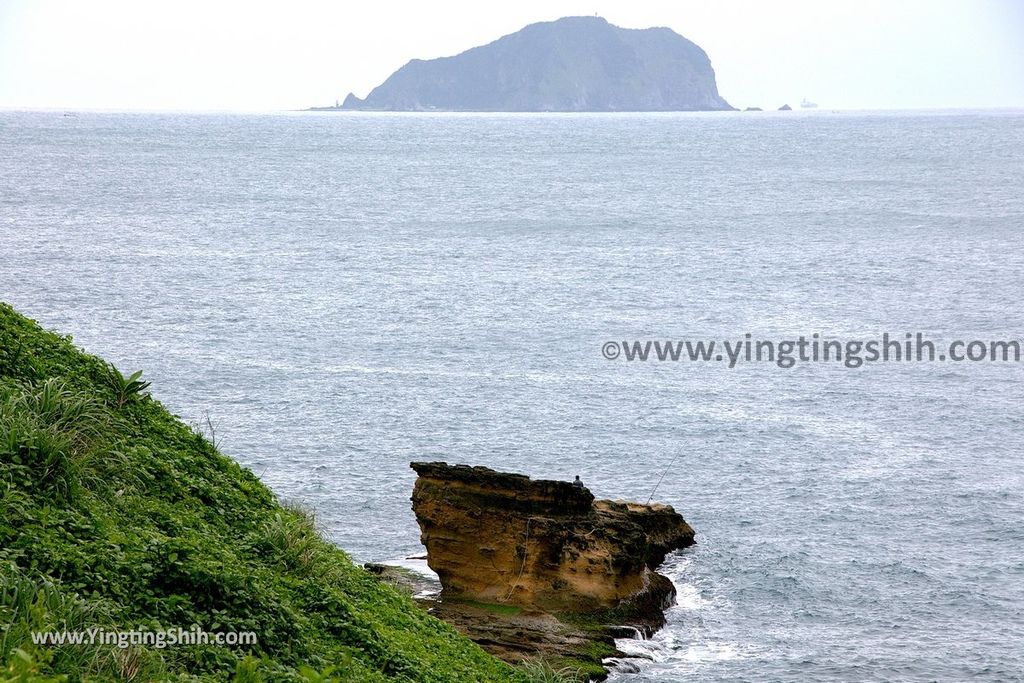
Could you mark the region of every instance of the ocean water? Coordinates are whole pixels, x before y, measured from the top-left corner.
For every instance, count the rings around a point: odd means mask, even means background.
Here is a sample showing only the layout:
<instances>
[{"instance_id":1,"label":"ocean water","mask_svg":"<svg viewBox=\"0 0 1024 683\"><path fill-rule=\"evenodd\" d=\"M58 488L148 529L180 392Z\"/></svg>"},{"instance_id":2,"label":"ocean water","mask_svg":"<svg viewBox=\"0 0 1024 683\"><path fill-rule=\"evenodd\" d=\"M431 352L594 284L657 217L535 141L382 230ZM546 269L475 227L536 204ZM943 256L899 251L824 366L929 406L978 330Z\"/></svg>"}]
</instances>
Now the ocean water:
<instances>
[{"instance_id":1,"label":"ocean water","mask_svg":"<svg viewBox=\"0 0 1024 683\"><path fill-rule=\"evenodd\" d=\"M1024 363L799 363L787 370L770 363L630 362L601 356L605 341L823 337L859 340L920 332L936 340L1020 340L1024 330L1024 112L838 113L636 115L240 115L0 113L0 298L128 371L143 368L156 396L188 421L211 421L222 449L260 475L280 496L315 508L324 531L358 560L385 560L422 552L409 502L413 459L441 459L565 479L579 473L597 496L646 500L664 474L654 498L674 505L697 529L697 545L670 558L665 569L680 590L667 627L651 640L623 645L645 657L615 681L1022 680L1024 673Z\"/></svg>"}]
</instances>

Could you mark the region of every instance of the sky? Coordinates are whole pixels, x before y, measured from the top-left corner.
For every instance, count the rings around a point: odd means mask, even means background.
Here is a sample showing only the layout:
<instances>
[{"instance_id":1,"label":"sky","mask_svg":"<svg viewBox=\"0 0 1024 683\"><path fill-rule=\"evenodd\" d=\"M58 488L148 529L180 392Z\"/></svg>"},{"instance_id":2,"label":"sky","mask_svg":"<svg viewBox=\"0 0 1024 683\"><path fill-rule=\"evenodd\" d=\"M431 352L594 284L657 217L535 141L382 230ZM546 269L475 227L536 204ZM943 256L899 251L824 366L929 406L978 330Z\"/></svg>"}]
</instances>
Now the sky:
<instances>
[{"instance_id":1,"label":"sky","mask_svg":"<svg viewBox=\"0 0 1024 683\"><path fill-rule=\"evenodd\" d=\"M351 91L362 97L408 60L452 55L537 22L570 15L599 15L622 27L667 26L706 49L716 72L720 93L735 107L796 105L804 96L829 109L877 109L967 107L1024 107L1024 2L1017 0L670 0L521 0L511 3L447 0L424 2L313 0L262 2L255 0L0 0L0 108L238 111L287 110L334 103Z\"/></svg>"}]
</instances>

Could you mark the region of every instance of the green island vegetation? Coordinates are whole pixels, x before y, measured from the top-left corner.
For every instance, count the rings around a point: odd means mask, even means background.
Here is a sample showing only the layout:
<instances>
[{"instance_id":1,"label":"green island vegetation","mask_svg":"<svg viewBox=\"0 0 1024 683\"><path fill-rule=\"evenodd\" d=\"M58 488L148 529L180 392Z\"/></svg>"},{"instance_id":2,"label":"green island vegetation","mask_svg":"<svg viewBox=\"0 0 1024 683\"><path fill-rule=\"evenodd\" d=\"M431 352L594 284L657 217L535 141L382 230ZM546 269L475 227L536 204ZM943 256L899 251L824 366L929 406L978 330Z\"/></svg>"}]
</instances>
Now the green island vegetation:
<instances>
[{"instance_id":1,"label":"green island vegetation","mask_svg":"<svg viewBox=\"0 0 1024 683\"><path fill-rule=\"evenodd\" d=\"M47 683L61 681L423 681L427 682L556 681L570 677L538 661L516 668L495 659L446 624L418 608L411 599L354 564L344 552L322 538L308 513L281 504L256 476L222 454L198 428L189 427L147 394L147 383L75 348L70 338L52 333L0 302L0 682ZM200 628L209 632L253 632L259 637L257 645L176 645L172 647L34 644L30 633L98 628L109 632Z\"/></svg>"}]
</instances>

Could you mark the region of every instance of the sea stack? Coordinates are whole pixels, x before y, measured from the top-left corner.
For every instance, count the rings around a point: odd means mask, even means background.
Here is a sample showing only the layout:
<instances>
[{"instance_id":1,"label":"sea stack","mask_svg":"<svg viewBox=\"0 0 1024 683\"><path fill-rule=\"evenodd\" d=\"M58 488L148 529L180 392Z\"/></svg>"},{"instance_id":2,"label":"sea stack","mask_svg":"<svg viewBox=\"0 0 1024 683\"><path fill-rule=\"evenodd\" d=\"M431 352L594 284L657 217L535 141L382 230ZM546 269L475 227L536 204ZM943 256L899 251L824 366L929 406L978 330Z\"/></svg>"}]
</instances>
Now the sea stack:
<instances>
[{"instance_id":1,"label":"sea stack","mask_svg":"<svg viewBox=\"0 0 1024 683\"><path fill-rule=\"evenodd\" d=\"M694 530L668 505L596 500L589 490L563 481L533 480L524 475L498 472L484 467L418 462L410 464L419 476L411 499L430 566L440 577L443 596L492 603L512 604L549 611L587 613L632 604L648 620L661 624L663 609L674 602L675 591L670 581L655 571L669 552L694 544Z\"/></svg>"}]
</instances>

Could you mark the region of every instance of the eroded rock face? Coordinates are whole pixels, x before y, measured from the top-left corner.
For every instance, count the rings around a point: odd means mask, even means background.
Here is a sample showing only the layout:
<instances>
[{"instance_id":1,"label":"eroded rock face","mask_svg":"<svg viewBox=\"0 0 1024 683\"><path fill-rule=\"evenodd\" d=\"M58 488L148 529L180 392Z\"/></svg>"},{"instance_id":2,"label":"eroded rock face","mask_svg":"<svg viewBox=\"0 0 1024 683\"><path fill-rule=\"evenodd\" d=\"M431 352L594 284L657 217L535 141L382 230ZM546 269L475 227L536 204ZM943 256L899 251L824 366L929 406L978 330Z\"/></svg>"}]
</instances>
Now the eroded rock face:
<instances>
[{"instance_id":1,"label":"eroded rock face","mask_svg":"<svg viewBox=\"0 0 1024 683\"><path fill-rule=\"evenodd\" d=\"M671 582L654 572L670 551L694 544L694 530L670 506L596 500L588 490L562 481L532 480L524 475L501 473L487 468L437 463L411 463L419 476L412 495L413 508L421 529L421 540L427 549L429 566L440 576L444 595L490 603L504 603L555 611L592 612L631 603L646 610L660 611L675 598Z\"/></svg>"}]
</instances>

